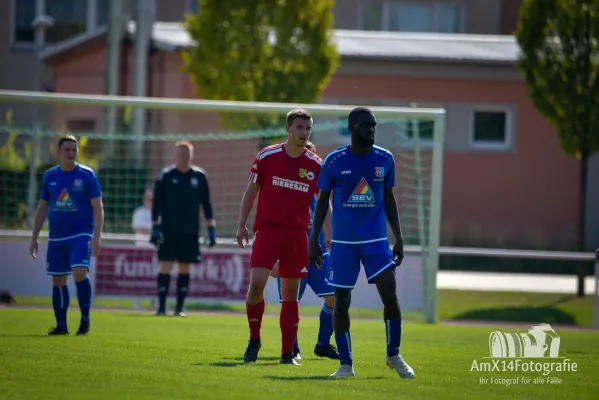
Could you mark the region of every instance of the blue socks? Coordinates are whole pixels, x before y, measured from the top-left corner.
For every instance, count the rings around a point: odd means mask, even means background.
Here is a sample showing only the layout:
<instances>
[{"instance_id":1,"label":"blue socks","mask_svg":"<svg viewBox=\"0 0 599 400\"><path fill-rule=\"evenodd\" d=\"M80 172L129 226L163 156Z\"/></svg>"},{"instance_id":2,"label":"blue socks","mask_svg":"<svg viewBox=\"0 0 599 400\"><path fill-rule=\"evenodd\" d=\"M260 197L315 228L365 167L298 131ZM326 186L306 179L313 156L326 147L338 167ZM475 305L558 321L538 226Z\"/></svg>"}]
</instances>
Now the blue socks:
<instances>
[{"instance_id":1,"label":"blue socks","mask_svg":"<svg viewBox=\"0 0 599 400\"><path fill-rule=\"evenodd\" d=\"M397 320L385 320L386 329L387 347L387 356L391 357L399 354L399 350L400 346L402 325L402 320L401 318Z\"/></svg>"},{"instance_id":2,"label":"blue socks","mask_svg":"<svg viewBox=\"0 0 599 400\"><path fill-rule=\"evenodd\" d=\"M333 333L333 324L332 319L333 309L328 306L324 304L320 313L320 323L318 335L318 345L326 346L330 344L330 339Z\"/></svg>"},{"instance_id":3,"label":"blue socks","mask_svg":"<svg viewBox=\"0 0 599 400\"><path fill-rule=\"evenodd\" d=\"M341 365L352 365L353 363L351 344L351 336L349 331L344 333L335 335L335 338L339 354L340 362Z\"/></svg>"},{"instance_id":4,"label":"blue socks","mask_svg":"<svg viewBox=\"0 0 599 400\"><path fill-rule=\"evenodd\" d=\"M53 307L57 325L57 327L67 331L67 310L69 306L70 300L69 289L67 285L60 287L53 287L52 300Z\"/></svg>"},{"instance_id":5,"label":"blue socks","mask_svg":"<svg viewBox=\"0 0 599 400\"><path fill-rule=\"evenodd\" d=\"M90 278L86 278L84 281L76 282L77 292L77 296L80 308L81 314L81 320L89 323L90 311L92 296L92 290Z\"/></svg>"},{"instance_id":6,"label":"blue socks","mask_svg":"<svg viewBox=\"0 0 599 400\"><path fill-rule=\"evenodd\" d=\"M387 356L391 357L399 354L399 352L401 337L402 320L401 318L397 320L385 320L387 343ZM346 332L341 334L336 334L335 338L339 354L340 362L341 365L347 364L352 366L353 362L352 356L351 337L350 332Z\"/></svg>"}]
</instances>

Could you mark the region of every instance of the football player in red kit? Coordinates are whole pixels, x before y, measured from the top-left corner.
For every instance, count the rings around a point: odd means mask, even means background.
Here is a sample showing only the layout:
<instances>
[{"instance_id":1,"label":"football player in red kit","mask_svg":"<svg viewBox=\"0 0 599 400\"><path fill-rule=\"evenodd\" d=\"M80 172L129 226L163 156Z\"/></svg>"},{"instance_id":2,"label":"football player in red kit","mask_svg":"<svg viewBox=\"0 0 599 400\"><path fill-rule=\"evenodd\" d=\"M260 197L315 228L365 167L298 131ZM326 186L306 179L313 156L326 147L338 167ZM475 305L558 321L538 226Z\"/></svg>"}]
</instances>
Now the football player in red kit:
<instances>
[{"instance_id":1,"label":"football player in red kit","mask_svg":"<svg viewBox=\"0 0 599 400\"><path fill-rule=\"evenodd\" d=\"M318 190L316 185L323 161L315 154L304 148L310 136L313 122L311 114L302 108L288 112L286 128L288 135L287 142L266 147L259 152L253 164L248 178L250 182L242 198L237 236L237 243L244 248L249 239L247 221L257 195L258 205L253 231L255 235L250 262L250 281L246 301L246 309L250 332L250 340L244 356L244 362L255 362L261 347L260 332L265 305L264 298L264 290L274 264L279 260L279 275L281 279L282 306L280 316L280 323L282 338L281 364L300 365L293 355L293 349L298 330L299 319L298 300L300 280L308 275L308 240L307 233L310 227L310 202Z\"/></svg>"}]
</instances>

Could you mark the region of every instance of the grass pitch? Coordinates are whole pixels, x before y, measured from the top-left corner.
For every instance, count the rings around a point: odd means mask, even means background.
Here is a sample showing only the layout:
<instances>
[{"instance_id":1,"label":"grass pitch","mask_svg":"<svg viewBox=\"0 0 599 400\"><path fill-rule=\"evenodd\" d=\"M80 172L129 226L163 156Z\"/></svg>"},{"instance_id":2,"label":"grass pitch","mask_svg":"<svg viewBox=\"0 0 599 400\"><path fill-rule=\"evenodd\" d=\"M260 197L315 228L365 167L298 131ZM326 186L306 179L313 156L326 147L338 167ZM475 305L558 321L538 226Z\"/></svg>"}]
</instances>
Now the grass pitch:
<instances>
[{"instance_id":1,"label":"grass pitch","mask_svg":"<svg viewBox=\"0 0 599 400\"><path fill-rule=\"evenodd\" d=\"M472 361L487 361L489 334L494 330L525 332L528 327L514 328L432 325L404 322L401 352L415 370L416 380L403 380L384 366L385 334L383 321L353 319L352 324L353 349L356 377L351 379L334 380L327 377L339 367L336 361L316 358L313 353L319 319L306 317L300 323L300 342L303 358L301 367L278 364L280 352L280 335L277 317L265 317L262 333L263 345L257 364L243 365L241 358L247 343L248 329L245 317L233 314L194 314L185 319L170 317L155 317L146 313L114 312L92 312L92 329L89 337L38 337L54 323L52 311L16 308L0 308L0 398L13 400L22 399L259 399L414 399L596 399L599 392L599 332L558 330L561 339L560 356L577 363L577 372L551 372L552 382L539 372L471 372ZM80 313L73 306L69 313L70 330L75 333ZM518 384L501 384L496 378L520 379ZM544 383L535 383L534 378L544 378ZM529 383L523 383L523 376L531 379ZM481 384L481 378L489 379Z\"/></svg>"}]
</instances>

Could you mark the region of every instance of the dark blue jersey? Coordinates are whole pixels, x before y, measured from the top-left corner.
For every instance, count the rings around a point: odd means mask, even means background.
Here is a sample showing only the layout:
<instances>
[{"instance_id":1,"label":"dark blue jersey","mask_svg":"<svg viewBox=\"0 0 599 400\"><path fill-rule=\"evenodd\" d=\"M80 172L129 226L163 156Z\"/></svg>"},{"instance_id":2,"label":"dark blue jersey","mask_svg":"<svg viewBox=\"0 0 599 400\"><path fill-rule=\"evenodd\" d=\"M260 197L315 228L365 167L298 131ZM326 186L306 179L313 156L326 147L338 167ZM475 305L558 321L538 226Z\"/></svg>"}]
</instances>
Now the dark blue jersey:
<instances>
[{"instance_id":1,"label":"dark blue jersey","mask_svg":"<svg viewBox=\"0 0 599 400\"><path fill-rule=\"evenodd\" d=\"M365 155L360 156L352 153L347 145L334 150L327 156L322 167L318 182L318 189L332 193L332 241L336 243L359 244L387 240L386 218L384 210L384 195L385 189L395 187L395 163L393 155L387 150L377 146L373 146L372 151Z\"/></svg>"},{"instance_id":2,"label":"dark blue jersey","mask_svg":"<svg viewBox=\"0 0 599 400\"><path fill-rule=\"evenodd\" d=\"M46 171L43 178L40 198L48 203L49 239L63 239L83 235L92 235L94 228L93 209L91 203L92 199L101 197L101 188L97 177L92 169L78 163L74 170L64 172L58 165Z\"/></svg>"}]
</instances>

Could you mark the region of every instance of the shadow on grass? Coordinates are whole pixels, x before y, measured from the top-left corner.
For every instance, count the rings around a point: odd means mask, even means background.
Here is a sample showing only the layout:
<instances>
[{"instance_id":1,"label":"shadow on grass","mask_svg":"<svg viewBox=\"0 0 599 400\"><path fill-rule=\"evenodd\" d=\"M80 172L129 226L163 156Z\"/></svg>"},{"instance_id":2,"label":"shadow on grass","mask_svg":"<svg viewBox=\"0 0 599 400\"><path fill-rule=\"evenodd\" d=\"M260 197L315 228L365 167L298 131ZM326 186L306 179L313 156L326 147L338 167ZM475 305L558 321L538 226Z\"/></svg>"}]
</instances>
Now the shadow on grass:
<instances>
[{"instance_id":1,"label":"shadow on grass","mask_svg":"<svg viewBox=\"0 0 599 400\"><path fill-rule=\"evenodd\" d=\"M265 378L273 380L294 381L299 381L310 380L314 381L319 380L333 380L344 379L342 378L334 378L327 376L317 375L319 376L265 376ZM382 377L370 377L360 378L352 377L351 380L380 380L385 379Z\"/></svg>"},{"instance_id":2,"label":"shadow on grass","mask_svg":"<svg viewBox=\"0 0 599 400\"><path fill-rule=\"evenodd\" d=\"M232 312L240 312L239 307L235 308L234 306L226 304L211 303L211 304L196 303L193 303L186 305L186 308L191 311L191 310L198 311L204 311L225 312L223 311Z\"/></svg>"},{"instance_id":3,"label":"shadow on grass","mask_svg":"<svg viewBox=\"0 0 599 400\"><path fill-rule=\"evenodd\" d=\"M577 325L576 320L571 314L567 313L562 310L555 308L556 305L570 301L575 298L573 296L565 296L550 304L535 306L521 306L493 308L487 308L467 311L453 317L454 320L473 320L511 322L532 322L567 325Z\"/></svg>"},{"instance_id":4,"label":"shadow on grass","mask_svg":"<svg viewBox=\"0 0 599 400\"><path fill-rule=\"evenodd\" d=\"M279 362L254 363L246 363L242 361L233 361L229 362L219 362L211 363L208 365L212 367L231 368L241 366L252 366L250 367L259 366L268 366L279 365Z\"/></svg>"},{"instance_id":5,"label":"shadow on grass","mask_svg":"<svg viewBox=\"0 0 599 400\"><path fill-rule=\"evenodd\" d=\"M25 338L39 338L60 337L67 337L71 335L61 335L49 336L45 336L42 334L18 334L0 333L0 337L4 337Z\"/></svg>"}]
</instances>

